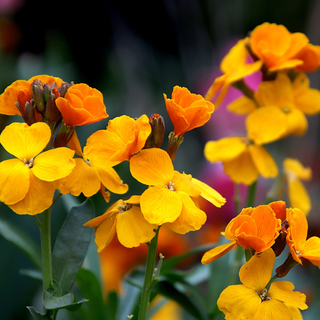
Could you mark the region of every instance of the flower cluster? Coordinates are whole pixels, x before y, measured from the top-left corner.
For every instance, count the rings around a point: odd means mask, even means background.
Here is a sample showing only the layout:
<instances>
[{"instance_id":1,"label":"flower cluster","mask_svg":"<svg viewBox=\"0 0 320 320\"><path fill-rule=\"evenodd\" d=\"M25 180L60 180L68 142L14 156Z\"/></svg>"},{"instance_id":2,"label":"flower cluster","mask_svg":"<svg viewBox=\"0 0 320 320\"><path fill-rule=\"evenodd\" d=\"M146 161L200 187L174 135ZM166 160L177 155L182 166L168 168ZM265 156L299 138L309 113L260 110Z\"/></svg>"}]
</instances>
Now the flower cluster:
<instances>
[{"instance_id":1,"label":"flower cluster","mask_svg":"<svg viewBox=\"0 0 320 320\"><path fill-rule=\"evenodd\" d=\"M295 308L306 309L305 296L299 293L292 293L294 286L288 282L277 282L269 284L274 280L285 276L296 264L302 264L302 257L320 268L320 238L314 236L307 240L308 224L305 214L297 208L287 208L282 200L265 205L261 205L255 208L246 208L227 225L223 235L231 242L212 249L204 254L202 263L207 264L216 260L229 251L236 245L240 246L249 251L250 260L243 265L240 271L240 279L243 285L230 286L222 292L218 301L219 309L232 319L240 314L249 319L260 319L262 314L266 312L270 319L276 319L277 308L281 308L288 319L291 313L298 312ZM276 274L270 283L275 258L282 253L287 244L290 252L289 256L283 264L276 269ZM251 305L246 310L242 305Z\"/></svg>"}]
</instances>

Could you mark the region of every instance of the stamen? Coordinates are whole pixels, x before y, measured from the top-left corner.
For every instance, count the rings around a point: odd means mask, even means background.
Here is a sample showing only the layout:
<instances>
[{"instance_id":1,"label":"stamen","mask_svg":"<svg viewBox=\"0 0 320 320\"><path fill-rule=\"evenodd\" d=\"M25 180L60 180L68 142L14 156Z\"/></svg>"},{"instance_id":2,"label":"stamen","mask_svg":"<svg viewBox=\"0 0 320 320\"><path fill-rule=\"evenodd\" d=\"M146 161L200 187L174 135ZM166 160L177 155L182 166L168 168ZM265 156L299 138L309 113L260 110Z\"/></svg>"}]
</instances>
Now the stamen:
<instances>
[{"instance_id":1,"label":"stamen","mask_svg":"<svg viewBox=\"0 0 320 320\"><path fill-rule=\"evenodd\" d=\"M172 191L175 191L174 186L174 182L173 184L170 180L169 185L166 185L166 188Z\"/></svg>"},{"instance_id":2,"label":"stamen","mask_svg":"<svg viewBox=\"0 0 320 320\"><path fill-rule=\"evenodd\" d=\"M86 164L90 166L91 166L91 164L89 160L90 159L83 159Z\"/></svg>"},{"instance_id":3,"label":"stamen","mask_svg":"<svg viewBox=\"0 0 320 320\"><path fill-rule=\"evenodd\" d=\"M34 167L33 166L34 160L32 157L28 162L26 159L23 159L23 163L30 168Z\"/></svg>"},{"instance_id":4,"label":"stamen","mask_svg":"<svg viewBox=\"0 0 320 320\"><path fill-rule=\"evenodd\" d=\"M296 251L296 255L298 256L302 253L300 251Z\"/></svg>"},{"instance_id":5,"label":"stamen","mask_svg":"<svg viewBox=\"0 0 320 320\"><path fill-rule=\"evenodd\" d=\"M259 297L260 297L262 302L267 300L271 300L271 299L268 295L268 291L265 287L265 290L264 288L260 294L259 293Z\"/></svg>"}]
</instances>

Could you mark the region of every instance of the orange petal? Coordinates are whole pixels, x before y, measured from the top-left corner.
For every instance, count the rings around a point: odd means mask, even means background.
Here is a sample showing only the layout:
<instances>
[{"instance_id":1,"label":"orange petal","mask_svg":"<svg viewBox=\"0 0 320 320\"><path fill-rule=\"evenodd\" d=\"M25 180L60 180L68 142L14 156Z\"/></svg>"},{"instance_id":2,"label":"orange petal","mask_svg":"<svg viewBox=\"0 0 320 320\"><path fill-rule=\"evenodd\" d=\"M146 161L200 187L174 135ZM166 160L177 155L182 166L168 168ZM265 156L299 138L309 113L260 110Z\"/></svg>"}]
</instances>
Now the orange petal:
<instances>
[{"instance_id":1,"label":"orange petal","mask_svg":"<svg viewBox=\"0 0 320 320\"><path fill-rule=\"evenodd\" d=\"M314 236L314 237L309 238L305 243L304 249L303 250L301 256L307 259L319 268L320 268L320 240L319 238Z\"/></svg>"},{"instance_id":2,"label":"orange petal","mask_svg":"<svg viewBox=\"0 0 320 320\"><path fill-rule=\"evenodd\" d=\"M214 248L206 252L203 256L201 260L201 263L204 264L208 264L218 259L225 254L231 250L236 244L236 242L234 241L228 243Z\"/></svg>"},{"instance_id":3,"label":"orange petal","mask_svg":"<svg viewBox=\"0 0 320 320\"><path fill-rule=\"evenodd\" d=\"M117 214L113 214L108 218L103 221L98 227L96 230L95 235L95 242L98 247L96 251L100 252L109 245L109 244L114 237L114 236L116 232L116 222Z\"/></svg>"},{"instance_id":4,"label":"orange petal","mask_svg":"<svg viewBox=\"0 0 320 320\"><path fill-rule=\"evenodd\" d=\"M113 168L109 167L96 167L98 171L100 178L100 180L105 187L113 193L122 194L126 193L128 190L128 185L123 183L123 182L117 173Z\"/></svg>"},{"instance_id":5,"label":"orange petal","mask_svg":"<svg viewBox=\"0 0 320 320\"><path fill-rule=\"evenodd\" d=\"M286 203L283 201L275 201L268 204L268 206L270 206L274 212L276 216L276 218L281 220L282 221L286 220Z\"/></svg>"},{"instance_id":6,"label":"orange petal","mask_svg":"<svg viewBox=\"0 0 320 320\"><path fill-rule=\"evenodd\" d=\"M292 319L292 316L290 311L288 307L282 302L275 299L270 299L272 300L267 300L262 302L257 310L257 312L253 320L265 320L274 319L285 320Z\"/></svg>"}]
</instances>

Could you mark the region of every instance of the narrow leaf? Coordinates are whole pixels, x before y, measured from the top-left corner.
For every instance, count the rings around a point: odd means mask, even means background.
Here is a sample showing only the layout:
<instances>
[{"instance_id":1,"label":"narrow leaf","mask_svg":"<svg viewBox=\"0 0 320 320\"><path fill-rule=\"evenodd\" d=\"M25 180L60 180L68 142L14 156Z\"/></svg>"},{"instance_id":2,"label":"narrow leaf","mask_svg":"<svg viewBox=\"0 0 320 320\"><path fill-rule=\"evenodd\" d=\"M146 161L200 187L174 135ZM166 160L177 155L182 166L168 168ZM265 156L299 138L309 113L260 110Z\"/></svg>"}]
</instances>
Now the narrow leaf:
<instances>
[{"instance_id":1,"label":"narrow leaf","mask_svg":"<svg viewBox=\"0 0 320 320\"><path fill-rule=\"evenodd\" d=\"M37 311L32 307L31 306L27 306L27 308L35 320L51 320L46 314L42 314Z\"/></svg>"},{"instance_id":2,"label":"narrow leaf","mask_svg":"<svg viewBox=\"0 0 320 320\"><path fill-rule=\"evenodd\" d=\"M60 285L63 296L70 291L77 273L82 264L87 252L92 232L92 228L85 227L82 225L93 217L93 207L90 199L87 199L84 203L71 209L63 225L60 230L56 240L52 257L53 277Z\"/></svg>"}]
</instances>

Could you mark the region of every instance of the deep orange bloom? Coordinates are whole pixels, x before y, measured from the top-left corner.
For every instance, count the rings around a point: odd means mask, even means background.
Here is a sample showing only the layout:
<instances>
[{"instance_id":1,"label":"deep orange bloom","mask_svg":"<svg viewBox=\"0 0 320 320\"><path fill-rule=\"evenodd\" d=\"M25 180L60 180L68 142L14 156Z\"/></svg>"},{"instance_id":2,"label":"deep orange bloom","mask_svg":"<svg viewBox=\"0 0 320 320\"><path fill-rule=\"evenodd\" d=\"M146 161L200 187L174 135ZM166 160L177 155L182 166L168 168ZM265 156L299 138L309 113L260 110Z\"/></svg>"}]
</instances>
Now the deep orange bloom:
<instances>
[{"instance_id":1,"label":"deep orange bloom","mask_svg":"<svg viewBox=\"0 0 320 320\"><path fill-rule=\"evenodd\" d=\"M249 43L252 51L265 65L269 71L276 71L288 69L297 69L300 71L312 71L319 67L319 49L309 44L309 39L302 33L291 33L282 25L263 23L255 28L250 35ZM314 62L308 62L310 57L314 58Z\"/></svg>"},{"instance_id":2,"label":"deep orange bloom","mask_svg":"<svg viewBox=\"0 0 320 320\"><path fill-rule=\"evenodd\" d=\"M106 112L106 108L103 101L103 96L101 92L96 89L94 89L85 84L75 84L70 87L64 97L60 97L56 100L56 104L62 115L64 123L68 126L72 127L77 126L89 124L99 121L108 117L108 115Z\"/></svg>"},{"instance_id":3,"label":"deep orange bloom","mask_svg":"<svg viewBox=\"0 0 320 320\"><path fill-rule=\"evenodd\" d=\"M174 132L176 136L180 137L186 132L203 125L208 122L214 109L214 105L210 102L205 100L201 95L191 93L188 89L183 87L175 86L172 93L171 99L168 99L166 93L164 96L167 111L172 122L174 126Z\"/></svg>"},{"instance_id":4,"label":"deep orange bloom","mask_svg":"<svg viewBox=\"0 0 320 320\"><path fill-rule=\"evenodd\" d=\"M289 226L287 230L287 236L286 240L292 256L294 260L301 264L302 264L301 258L305 258L315 265L320 268L320 238L315 236L312 237L307 240L308 226L307 220L305 215L300 209L294 208L288 208L287 211L287 219Z\"/></svg>"},{"instance_id":5,"label":"deep orange bloom","mask_svg":"<svg viewBox=\"0 0 320 320\"><path fill-rule=\"evenodd\" d=\"M246 249L251 248L257 252L261 252L271 247L274 243L279 234L281 227L281 220L277 218L275 213L271 207L267 205L261 205L255 208L244 208L239 215L230 221L225 230L224 236L232 242L216 247L205 253L202 259L204 265L216 260L229 251L236 245L241 246Z\"/></svg>"},{"instance_id":6,"label":"deep orange bloom","mask_svg":"<svg viewBox=\"0 0 320 320\"><path fill-rule=\"evenodd\" d=\"M41 81L43 85L47 84L51 86L55 83L59 88L63 82L63 80L59 78L46 75L39 75L33 77L27 81L23 80L18 80L14 82L9 86L5 90L0 96L0 114L11 115L17 115L21 116L22 115L18 108L17 109L16 103L19 103L19 107L24 112L25 103L30 102L31 98L31 85L33 81L37 80Z\"/></svg>"}]
</instances>

